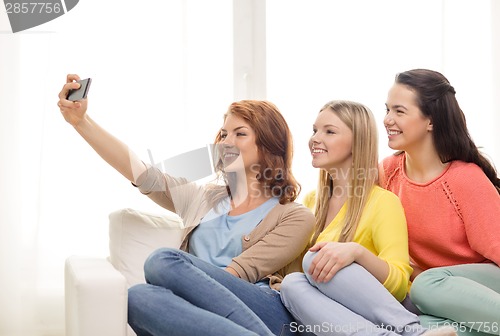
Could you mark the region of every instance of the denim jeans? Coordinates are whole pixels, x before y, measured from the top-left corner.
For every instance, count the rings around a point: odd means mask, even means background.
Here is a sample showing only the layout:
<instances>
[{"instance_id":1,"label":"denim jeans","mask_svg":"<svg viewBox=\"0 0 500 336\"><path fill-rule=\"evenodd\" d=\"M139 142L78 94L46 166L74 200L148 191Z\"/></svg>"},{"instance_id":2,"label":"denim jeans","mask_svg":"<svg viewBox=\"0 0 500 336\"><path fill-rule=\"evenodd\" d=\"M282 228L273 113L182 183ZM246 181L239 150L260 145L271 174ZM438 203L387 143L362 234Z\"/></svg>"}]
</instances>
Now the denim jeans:
<instances>
[{"instance_id":1,"label":"denim jeans","mask_svg":"<svg viewBox=\"0 0 500 336\"><path fill-rule=\"evenodd\" d=\"M224 270L208 263L188 253L175 249L163 248L152 253L145 262L144 270L147 283L133 286L129 289L128 308L128 322L138 336L183 335L195 336L200 335L288 335L286 326L295 320L282 304L279 292L247 282L230 274Z\"/></svg>"}]
</instances>

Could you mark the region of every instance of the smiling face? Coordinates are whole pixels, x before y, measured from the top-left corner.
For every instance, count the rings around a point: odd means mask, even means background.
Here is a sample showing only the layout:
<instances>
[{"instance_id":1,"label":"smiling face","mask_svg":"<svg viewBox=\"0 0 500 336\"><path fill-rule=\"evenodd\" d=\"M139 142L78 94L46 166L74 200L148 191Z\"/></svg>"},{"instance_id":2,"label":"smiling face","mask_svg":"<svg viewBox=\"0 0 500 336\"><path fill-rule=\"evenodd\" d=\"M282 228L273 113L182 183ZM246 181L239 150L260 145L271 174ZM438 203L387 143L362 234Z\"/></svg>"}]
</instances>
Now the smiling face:
<instances>
[{"instance_id":1,"label":"smiling face","mask_svg":"<svg viewBox=\"0 0 500 336\"><path fill-rule=\"evenodd\" d=\"M352 150L353 134L351 130L336 114L331 108L327 108L319 113L313 126L313 134L310 139L309 146L312 157L312 165L316 168L321 168L329 171L333 169L348 168L352 166Z\"/></svg>"},{"instance_id":2,"label":"smiling face","mask_svg":"<svg viewBox=\"0 0 500 336\"><path fill-rule=\"evenodd\" d=\"M388 144L391 149L409 152L420 149L427 144L432 144L432 124L431 120L423 115L417 103L417 97L414 92L404 85L398 84L394 84L389 91L386 106L386 115L384 118L384 123L388 136Z\"/></svg>"},{"instance_id":3,"label":"smiling face","mask_svg":"<svg viewBox=\"0 0 500 336\"><path fill-rule=\"evenodd\" d=\"M220 131L220 142L222 154L223 167L226 172L235 172L244 170L246 172L251 171L252 166L259 163L258 148L256 144L256 136L254 131L245 120L232 114L228 114Z\"/></svg>"}]
</instances>

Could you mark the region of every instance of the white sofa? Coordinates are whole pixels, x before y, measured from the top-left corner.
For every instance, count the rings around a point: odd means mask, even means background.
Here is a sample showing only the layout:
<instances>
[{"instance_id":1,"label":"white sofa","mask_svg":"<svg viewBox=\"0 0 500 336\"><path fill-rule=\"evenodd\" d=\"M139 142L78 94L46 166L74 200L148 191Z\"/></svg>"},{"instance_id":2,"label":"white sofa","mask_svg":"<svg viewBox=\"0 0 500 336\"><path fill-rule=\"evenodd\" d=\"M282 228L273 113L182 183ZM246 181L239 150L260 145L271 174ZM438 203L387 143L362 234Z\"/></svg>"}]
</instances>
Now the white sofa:
<instances>
[{"instance_id":1,"label":"white sofa","mask_svg":"<svg viewBox=\"0 0 500 336\"><path fill-rule=\"evenodd\" d=\"M108 258L92 258L77 256L72 256L67 259L65 265L65 306L66 336L136 336L127 323L127 304L128 288L135 284L144 282L143 264L148 255L158 247L180 247L183 225L181 219L174 214L158 215L131 209L122 209L109 214L109 245L110 249Z\"/></svg>"}]
</instances>

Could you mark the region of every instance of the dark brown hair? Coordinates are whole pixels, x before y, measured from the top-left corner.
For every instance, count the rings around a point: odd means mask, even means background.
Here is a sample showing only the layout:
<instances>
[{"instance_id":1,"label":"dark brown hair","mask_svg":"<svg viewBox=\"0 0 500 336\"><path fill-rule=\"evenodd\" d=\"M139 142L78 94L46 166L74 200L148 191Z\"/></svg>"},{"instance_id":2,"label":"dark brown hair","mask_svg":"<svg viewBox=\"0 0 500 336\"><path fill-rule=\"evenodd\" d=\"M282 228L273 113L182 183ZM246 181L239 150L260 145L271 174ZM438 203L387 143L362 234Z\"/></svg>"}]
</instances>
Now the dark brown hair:
<instances>
[{"instance_id":1,"label":"dark brown hair","mask_svg":"<svg viewBox=\"0 0 500 336\"><path fill-rule=\"evenodd\" d=\"M459 105L455 95L455 90L448 80L439 72L426 69L413 69L396 75L395 82L406 86L415 93L417 99L417 103L422 113L431 120L433 127L433 141L440 159L444 163L454 160L459 160L474 163L480 167L500 194L500 180L494 167L480 152L471 137L467 129L465 116Z\"/></svg>"}]
</instances>

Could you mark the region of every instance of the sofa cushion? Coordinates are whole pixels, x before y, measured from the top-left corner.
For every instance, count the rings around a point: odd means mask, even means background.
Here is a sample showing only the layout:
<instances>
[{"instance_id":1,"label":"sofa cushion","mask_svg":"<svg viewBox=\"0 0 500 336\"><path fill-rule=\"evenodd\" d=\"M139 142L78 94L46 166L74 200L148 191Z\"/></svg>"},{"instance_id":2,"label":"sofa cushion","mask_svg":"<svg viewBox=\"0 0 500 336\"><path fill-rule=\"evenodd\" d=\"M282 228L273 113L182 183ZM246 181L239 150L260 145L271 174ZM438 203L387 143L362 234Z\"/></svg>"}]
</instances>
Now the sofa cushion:
<instances>
[{"instance_id":1,"label":"sofa cushion","mask_svg":"<svg viewBox=\"0 0 500 336\"><path fill-rule=\"evenodd\" d=\"M145 282L143 268L144 262L151 252L160 247L171 247L178 248L181 242L183 231L183 225L181 220L177 215L170 213L159 215L127 208L112 212L109 216L109 247L110 251L109 260L113 266L125 276L129 287L136 284Z\"/></svg>"}]
</instances>

